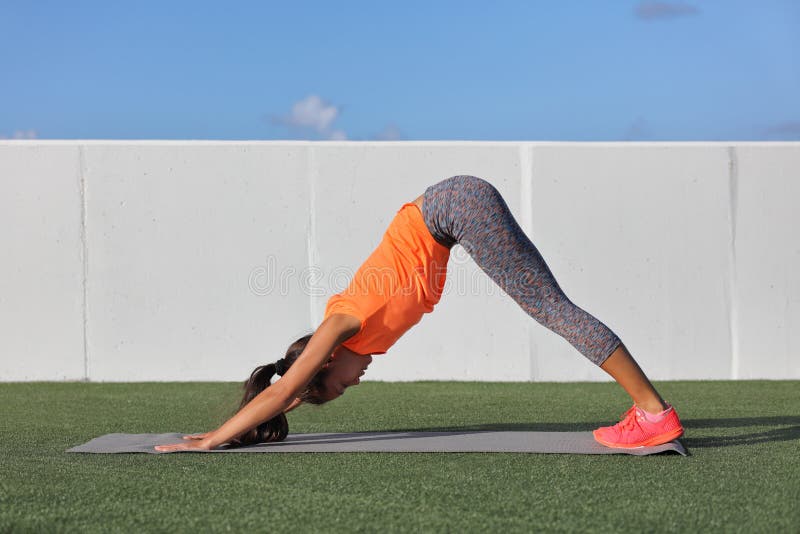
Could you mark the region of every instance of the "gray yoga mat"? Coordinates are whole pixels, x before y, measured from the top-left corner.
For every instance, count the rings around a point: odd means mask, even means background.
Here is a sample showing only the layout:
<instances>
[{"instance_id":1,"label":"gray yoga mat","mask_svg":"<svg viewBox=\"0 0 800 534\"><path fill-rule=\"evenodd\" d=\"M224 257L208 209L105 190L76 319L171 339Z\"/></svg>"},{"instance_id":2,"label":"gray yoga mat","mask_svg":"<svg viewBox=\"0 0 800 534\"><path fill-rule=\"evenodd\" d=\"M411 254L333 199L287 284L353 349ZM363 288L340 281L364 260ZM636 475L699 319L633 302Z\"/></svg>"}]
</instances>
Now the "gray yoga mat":
<instances>
[{"instance_id":1,"label":"gray yoga mat","mask_svg":"<svg viewBox=\"0 0 800 534\"><path fill-rule=\"evenodd\" d=\"M672 450L686 457L687 451L678 440L657 446L631 449L609 448L595 442L591 432L484 431L427 432L386 432L290 434L285 441L252 445L238 448L179 452L257 452L264 453L315 452L330 453L353 452L473 452L529 453L613 454L648 455ZM75 453L136 453L167 454L154 450L155 445L183 442L182 436L187 434L172 433L158 434L129 434L115 433L101 436L86 443L66 450Z\"/></svg>"}]
</instances>

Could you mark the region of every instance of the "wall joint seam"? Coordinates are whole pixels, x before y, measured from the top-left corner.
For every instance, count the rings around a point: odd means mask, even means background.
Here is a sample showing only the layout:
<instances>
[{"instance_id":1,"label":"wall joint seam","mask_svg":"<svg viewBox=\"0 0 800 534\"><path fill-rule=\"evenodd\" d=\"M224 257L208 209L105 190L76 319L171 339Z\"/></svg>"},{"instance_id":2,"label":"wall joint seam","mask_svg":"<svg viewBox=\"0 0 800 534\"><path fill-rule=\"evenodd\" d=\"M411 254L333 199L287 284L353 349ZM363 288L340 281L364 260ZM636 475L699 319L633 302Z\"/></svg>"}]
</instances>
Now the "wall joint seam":
<instances>
[{"instance_id":1,"label":"wall joint seam","mask_svg":"<svg viewBox=\"0 0 800 534\"><path fill-rule=\"evenodd\" d=\"M533 233L532 209L533 187L533 159L534 145L529 143L521 143L519 147L520 182L520 208L521 226L526 235L532 239ZM537 346L534 339L535 335L532 321L526 321L526 335L528 346L528 381L535 381L538 374L537 361Z\"/></svg>"},{"instance_id":2,"label":"wall joint seam","mask_svg":"<svg viewBox=\"0 0 800 534\"><path fill-rule=\"evenodd\" d=\"M739 182L738 157L735 146L731 145L727 148L728 162L728 183L729 205L730 237L729 257L730 265L728 287L729 299L729 318L728 316L731 350L731 379L735 380L739 379L740 371L740 356L739 352L737 290L736 248L738 208Z\"/></svg>"},{"instance_id":3,"label":"wall joint seam","mask_svg":"<svg viewBox=\"0 0 800 534\"><path fill-rule=\"evenodd\" d=\"M83 381L90 381L89 370L88 331L88 260L87 223L86 168L84 145L78 145L79 167L80 216L80 228L82 271L82 327L84 371Z\"/></svg>"},{"instance_id":4,"label":"wall joint seam","mask_svg":"<svg viewBox=\"0 0 800 534\"><path fill-rule=\"evenodd\" d=\"M308 198L307 245L307 260L309 272L309 323L312 329L316 329L317 307L314 284L314 278L319 262L319 253L317 243L316 220L316 196L315 192L316 174L316 156L313 144L310 141L307 146L307 176Z\"/></svg>"}]
</instances>

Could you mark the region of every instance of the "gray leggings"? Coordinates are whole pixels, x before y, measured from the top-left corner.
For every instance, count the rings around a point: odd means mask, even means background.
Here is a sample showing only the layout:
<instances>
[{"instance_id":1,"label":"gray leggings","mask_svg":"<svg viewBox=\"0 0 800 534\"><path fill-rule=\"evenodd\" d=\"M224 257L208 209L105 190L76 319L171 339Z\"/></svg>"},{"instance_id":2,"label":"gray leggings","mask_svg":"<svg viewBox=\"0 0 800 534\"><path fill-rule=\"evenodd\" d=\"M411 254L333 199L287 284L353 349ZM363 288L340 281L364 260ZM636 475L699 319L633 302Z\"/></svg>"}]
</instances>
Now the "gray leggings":
<instances>
[{"instance_id":1,"label":"gray leggings","mask_svg":"<svg viewBox=\"0 0 800 534\"><path fill-rule=\"evenodd\" d=\"M592 362L599 366L611 355L621 342L618 336L599 320L570 301L561 289L542 256L517 223L503 198L494 186L481 178L463 175L448 178L426 188L423 197L423 217L426 225L436 241L449 248L458 242L475 262L493 281L519 304L523 310L541 324L564 338Z\"/></svg>"}]
</instances>

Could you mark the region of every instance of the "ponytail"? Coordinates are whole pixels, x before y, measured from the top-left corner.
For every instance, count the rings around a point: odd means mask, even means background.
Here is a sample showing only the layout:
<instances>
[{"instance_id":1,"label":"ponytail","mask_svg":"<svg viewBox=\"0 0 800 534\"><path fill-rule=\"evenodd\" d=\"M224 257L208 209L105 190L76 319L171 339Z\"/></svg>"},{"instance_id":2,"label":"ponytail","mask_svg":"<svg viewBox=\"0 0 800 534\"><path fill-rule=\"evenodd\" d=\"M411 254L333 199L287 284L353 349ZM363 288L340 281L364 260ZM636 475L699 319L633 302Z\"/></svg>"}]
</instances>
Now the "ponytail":
<instances>
[{"instance_id":1,"label":"ponytail","mask_svg":"<svg viewBox=\"0 0 800 534\"><path fill-rule=\"evenodd\" d=\"M288 422L283 412L243 434L230 442L234 447L256 443L280 441L284 440L288 434ZM271 380L277 373L276 366L273 362L256 368L244 384L244 394L238 410L240 410L271 384Z\"/></svg>"},{"instance_id":2,"label":"ponytail","mask_svg":"<svg viewBox=\"0 0 800 534\"><path fill-rule=\"evenodd\" d=\"M274 377L283 375L300 355L307 345L313 334L308 334L294 341L287 350L285 356L276 362L256 367L243 385L244 393L238 409L240 410L270 385ZM283 441L288 434L288 422L285 413L280 413L274 417L232 440L231 445L235 447L258 443ZM325 370L320 370L300 396L304 402L315 404L322 404L323 402L318 393L322 381L325 375Z\"/></svg>"}]
</instances>

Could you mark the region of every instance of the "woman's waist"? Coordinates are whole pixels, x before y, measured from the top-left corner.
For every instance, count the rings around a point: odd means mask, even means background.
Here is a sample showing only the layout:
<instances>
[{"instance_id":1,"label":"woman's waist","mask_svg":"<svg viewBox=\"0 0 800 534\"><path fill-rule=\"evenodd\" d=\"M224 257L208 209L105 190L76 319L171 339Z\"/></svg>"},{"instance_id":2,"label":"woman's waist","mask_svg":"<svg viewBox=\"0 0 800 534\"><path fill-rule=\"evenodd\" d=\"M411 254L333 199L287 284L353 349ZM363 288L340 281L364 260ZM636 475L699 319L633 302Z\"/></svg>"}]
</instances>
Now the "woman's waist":
<instances>
[{"instance_id":1,"label":"woman's waist","mask_svg":"<svg viewBox=\"0 0 800 534\"><path fill-rule=\"evenodd\" d=\"M425 223L421 210L415 203L405 203L398 211L397 214L387 230L386 234L390 237L393 246L402 254L407 254L410 260L416 260L418 264L425 266L432 263L439 265L446 264L451 250L438 242L433 236Z\"/></svg>"}]
</instances>

